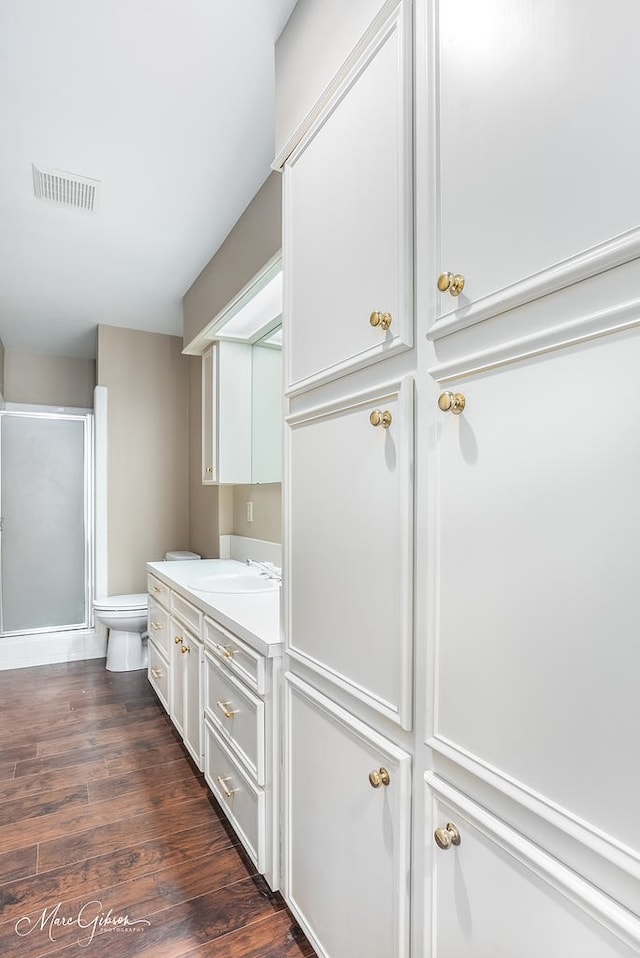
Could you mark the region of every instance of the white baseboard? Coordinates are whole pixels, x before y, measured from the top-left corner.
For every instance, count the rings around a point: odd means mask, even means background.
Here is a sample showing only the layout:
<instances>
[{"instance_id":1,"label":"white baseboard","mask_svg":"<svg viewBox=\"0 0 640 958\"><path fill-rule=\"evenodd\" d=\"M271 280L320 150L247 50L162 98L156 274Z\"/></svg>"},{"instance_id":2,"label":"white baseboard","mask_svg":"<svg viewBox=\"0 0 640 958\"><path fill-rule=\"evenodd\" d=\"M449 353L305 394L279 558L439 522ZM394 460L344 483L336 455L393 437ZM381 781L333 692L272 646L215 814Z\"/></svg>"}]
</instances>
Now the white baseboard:
<instances>
[{"instance_id":1,"label":"white baseboard","mask_svg":"<svg viewBox=\"0 0 640 958\"><path fill-rule=\"evenodd\" d=\"M0 637L0 670L6 670L106 657L106 635L93 629L64 632L48 632Z\"/></svg>"}]
</instances>

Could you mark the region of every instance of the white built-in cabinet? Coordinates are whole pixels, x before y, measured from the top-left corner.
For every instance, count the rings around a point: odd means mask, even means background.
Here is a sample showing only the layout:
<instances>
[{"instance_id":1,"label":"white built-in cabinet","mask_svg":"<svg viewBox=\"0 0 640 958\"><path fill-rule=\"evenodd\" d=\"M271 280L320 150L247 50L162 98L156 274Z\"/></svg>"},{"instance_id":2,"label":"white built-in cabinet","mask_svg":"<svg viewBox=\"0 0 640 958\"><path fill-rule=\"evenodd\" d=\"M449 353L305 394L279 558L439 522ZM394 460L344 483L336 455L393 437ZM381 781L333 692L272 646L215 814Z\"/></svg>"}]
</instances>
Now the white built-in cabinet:
<instances>
[{"instance_id":1,"label":"white built-in cabinet","mask_svg":"<svg viewBox=\"0 0 640 958\"><path fill-rule=\"evenodd\" d=\"M640 403L640 196L631 188L640 157L640 134L632 122L640 14L633 5L459 0L416 0L381 5L378 18L310 114L310 122L284 165L285 362L288 404L285 477L284 894L321 958L476 958L564 956L627 958L640 952L640 774L636 738L640 724L637 557L640 529L637 413Z\"/></svg>"},{"instance_id":2,"label":"white built-in cabinet","mask_svg":"<svg viewBox=\"0 0 640 958\"><path fill-rule=\"evenodd\" d=\"M413 335L411 3L401 3L373 34L284 167L285 364L288 400L285 491L285 612L288 673L285 679L284 752L283 883L287 900L319 953L333 958L409 956L409 882L410 856L413 605L413 427L414 389L410 363Z\"/></svg>"}]
</instances>

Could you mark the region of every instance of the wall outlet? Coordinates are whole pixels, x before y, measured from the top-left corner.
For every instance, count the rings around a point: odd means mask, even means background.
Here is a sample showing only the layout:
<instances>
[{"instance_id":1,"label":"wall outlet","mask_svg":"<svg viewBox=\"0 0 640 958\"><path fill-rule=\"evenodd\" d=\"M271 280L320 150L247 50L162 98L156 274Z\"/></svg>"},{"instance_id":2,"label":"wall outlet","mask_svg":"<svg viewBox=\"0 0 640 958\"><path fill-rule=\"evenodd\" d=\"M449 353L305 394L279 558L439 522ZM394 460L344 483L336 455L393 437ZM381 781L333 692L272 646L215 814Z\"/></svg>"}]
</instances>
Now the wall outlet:
<instances>
[{"instance_id":1,"label":"wall outlet","mask_svg":"<svg viewBox=\"0 0 640 958\"><path fill-rule=\"evenodd\" d=\"M253 522L253 501L247 501L246 506L246 522Z\"/></svg>"}]
</instances>

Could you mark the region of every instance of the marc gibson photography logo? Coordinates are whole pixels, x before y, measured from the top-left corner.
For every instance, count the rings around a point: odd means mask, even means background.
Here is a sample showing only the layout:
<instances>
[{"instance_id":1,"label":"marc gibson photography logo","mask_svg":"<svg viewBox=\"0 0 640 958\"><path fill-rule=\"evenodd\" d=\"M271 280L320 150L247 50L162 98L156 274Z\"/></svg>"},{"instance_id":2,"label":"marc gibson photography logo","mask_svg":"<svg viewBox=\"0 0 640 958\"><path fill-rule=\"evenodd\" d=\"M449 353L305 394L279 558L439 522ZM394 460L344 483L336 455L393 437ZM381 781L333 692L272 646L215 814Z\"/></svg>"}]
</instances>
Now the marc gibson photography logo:
<instances>
[{"instance_id":1,"label":"marc gibson photography logo","mask_svg":"<svg viewBox=\"0 0 640 958\"><path fill-rule=\"evenodd\" d=\"M35 918L24 916L17 920L14 927L17 935L24 937L41 932L47 934L50 941L54 942L61 930L76 927L80 933L76 939L78 944L89 945L98 933L109 932L140 932L151 923L146 919L133 919L127 914L115 914L113 909L104 910L102 902L95 900L83 904L75 914L62 914L62 901L51 907L45 907L40 915Z\"/></svg>"}]
</instances>

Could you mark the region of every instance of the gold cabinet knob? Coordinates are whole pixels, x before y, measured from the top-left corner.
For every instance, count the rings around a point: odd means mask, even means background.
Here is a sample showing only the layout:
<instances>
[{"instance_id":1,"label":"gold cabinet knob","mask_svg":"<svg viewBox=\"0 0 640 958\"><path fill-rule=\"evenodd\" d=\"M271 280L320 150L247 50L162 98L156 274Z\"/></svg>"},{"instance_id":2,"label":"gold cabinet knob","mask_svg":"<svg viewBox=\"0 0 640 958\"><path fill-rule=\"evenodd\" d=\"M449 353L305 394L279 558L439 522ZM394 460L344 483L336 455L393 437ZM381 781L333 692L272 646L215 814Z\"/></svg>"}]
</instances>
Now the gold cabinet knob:
<instances>
[{"instance_id":1,"label":"gold cabinet knob","mask_svg":"<svg viewBox=\"0 0 640 958\"><path fill-rule=\"evenodd\" d=\"M390 327L392 323L392 317L391 313L387 312L373 311L370 316L370 325L373 327L380 327L383 331L387 331Z\"/></svg>"},{"instance_id":2,"label":"gold cabinet knob","mask_svg":"<svg viewBox=\"0 0 640 958\"><path fill-rule=\"evenodd\" d=\"M208 474L212 474L213 470L211 466L207 467L206 468L206 473Z\"/></svg>"},{"instance_id":3,"label":"gold cabinet knob","mask_svg":"<svg viewBox=\"0 0 640 958\"><path fill-rule=\"evenodd\" d=\"M388 771L383 766L378 770L374 770L369 773L369 782L373 788L378 788L382 785L387 786L390 784L390 776Z\"/></svg>"},{"instance_id":4,"label":"gold cabinet knob","mask_svg":"<svg viewBox=\"0 0 640 958\"><path fill-rule=\"evenodd\" d=\"M387 410L383 411L376 409L371 412L369 417L371 425L375 427L381 426L385 429L389 428L392 422L392 414Z\"/></svg>"},{"instance_id":5,"label":"gold cabinet knob","mask_svg":"<svg viewBox=\"0 0 640 958\"><path fill-rule=\"evenodd\" d=\"M458 829L453 823L449 822L445 826L437 828L434 833L435 842L440 849L447 850L453 845L458 846L461 842L461 837Z\"/></svg>"},{"instance_id":6,"label":"gold cabinet knob","mask_svg":"<svg viewBox=\"0 0 640 958\"><path fill-rule=\"evenodd\" d=\"M182 654L186 654L190 652L190 647L183 645L181 652Z\"/></svg>"},{"instance_id":7,"label":"gold cabinet knob","mask_svg":"<svg viewBox=\"0 0 640 958\"><path fill-rule=\"evenodd\" d=\"M455 415L460 415L463 411L466 404L466 400L463 394L459 393L453 393L446 391L439 396L438 405L441 411L446 412L450 411Z\"/></svg>"},{"instance_id":8,"label":"gold cabinet knob","mask_svg":"<svg viewBox=\"0 0 640 958\"><path fill-rule=\"evenodd\" d=\"M459 296L463 289L465 284L465 280L463 274L455 274L445 271L439 277L437 283L437 287L440 292L448 292L455 297Z\"/></svg>"},{"instance_id":9,"label":"gold cabinet knob","mask_svg":"<svg viewBox=\"0 0 640 958\"><path fill-rule=\"evenodd\" d=\"M183 637L179 636L175 636L175 638L174 640L176 645L179 644L181 644L183 641Z\"/></svg>"}]
</instances>

